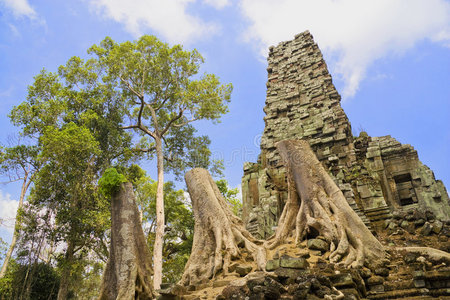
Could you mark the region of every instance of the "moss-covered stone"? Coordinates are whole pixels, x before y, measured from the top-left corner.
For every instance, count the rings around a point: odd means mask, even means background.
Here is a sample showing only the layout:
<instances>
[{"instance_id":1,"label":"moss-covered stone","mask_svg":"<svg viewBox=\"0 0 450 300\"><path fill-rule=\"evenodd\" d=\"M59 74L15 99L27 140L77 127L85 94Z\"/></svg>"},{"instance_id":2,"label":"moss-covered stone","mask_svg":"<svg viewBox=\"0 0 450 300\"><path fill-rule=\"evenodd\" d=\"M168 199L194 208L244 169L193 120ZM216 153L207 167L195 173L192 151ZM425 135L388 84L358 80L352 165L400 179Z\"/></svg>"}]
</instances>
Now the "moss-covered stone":
<instances>
[{"instance_id":1,"label":"moss-covered stone","mask_svg":"<svg viewBox=\"0 0 450 300\"><path fill-rule=\"evenodd\" d=\"M284 256L280 258L280 267L288 268L301 269L306 269L309 265L305 258L297 258L286 256Z\"/></svg>"},{"instance_id":2,"label":"moss-covered stone","mask_svg":"<svg viewBox=\"0 0 450 300\"><path fill-rule=\"evenodd\" d=\"M278 259L274 259L276 260L268 260L266 264L266 271L273 271L279 268L280 266L280 260Z\"/></svg>"}]
</instances>

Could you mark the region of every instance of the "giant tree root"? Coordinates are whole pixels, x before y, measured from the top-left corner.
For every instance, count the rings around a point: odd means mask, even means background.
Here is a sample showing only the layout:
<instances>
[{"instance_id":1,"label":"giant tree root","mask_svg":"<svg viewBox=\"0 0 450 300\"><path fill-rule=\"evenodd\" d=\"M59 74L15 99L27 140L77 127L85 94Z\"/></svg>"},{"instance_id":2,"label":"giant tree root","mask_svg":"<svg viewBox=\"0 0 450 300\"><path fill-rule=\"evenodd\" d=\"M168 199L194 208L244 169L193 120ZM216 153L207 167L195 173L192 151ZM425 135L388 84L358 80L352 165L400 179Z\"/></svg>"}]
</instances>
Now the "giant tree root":
<instances>
[{"instance_id":1,"label":"giant tree root","mask_svg":"<svg viewBox=\"0 0 450 300\"><path fill-rule=\"evenodd\" d=\"M132 299L137 299L144 300L153 298L152 277L152 256L147 246L145 236L141 224L140 217L135 200L132 183L125 183L120 186L119 191L112 197L111 204L111 217L112 221L111 230L111 241L109 257L104 273L101 286L99 300Z\"/></svg>"},{"instance_id":2,"label":"giant tree root","mask_svg":"<svg viewBox=\"0 0 450 300\"><path fill-rule=\"evenodd\" d=\"M426 247L397 247L399 248L394 248L399 251L404 251L408 253L414 253L423 256L427 256L428 260L434 263L445 262L443 263L450 264L450 254L444 251L439 250L434 248Z\"/></svg>"},{"instance_id":3,"label":"giant tree root","mask_svg":"<svg viewBox=\"0 0 450 300\"><path fill-rule=\"evenodd\" d=\"M218 272L222 270L224 274L228 273L228 268L232 259L239 258L243 249L247 250L252 256L257 265L258 269L264 269L265 265L265 251L261 242L252 237L250 233L246 230L242 221L232 213L230 207L222 196L220 192L208 171L204 169L193 169L186 173L185 178L192 203L195 221L193 246L191 254L184 271L180 284L185 285L194 285L206 282L215 276Z\"/></svg>"},{"instance_id":4,"label":"giant tree root","mask_svg":"<svg viewBox=\"0 0 450 300\"><path fill-rule=\"evenodd\" d=\"M269 249L275 247L284 241L293 232L297 244L309 235L322 235L329 243L331 253L329 257L331 263L341 262L346 266L356 267L365 265L373 268L386 262L387 254L383 246L373 235L358 216L348 204L343 194L319 161L310 147L308 142L303 140L286 140L278 143L277 148L288 170L289 197L281 216L276 232L266 245Z\"/></svg>"}]
</instances>

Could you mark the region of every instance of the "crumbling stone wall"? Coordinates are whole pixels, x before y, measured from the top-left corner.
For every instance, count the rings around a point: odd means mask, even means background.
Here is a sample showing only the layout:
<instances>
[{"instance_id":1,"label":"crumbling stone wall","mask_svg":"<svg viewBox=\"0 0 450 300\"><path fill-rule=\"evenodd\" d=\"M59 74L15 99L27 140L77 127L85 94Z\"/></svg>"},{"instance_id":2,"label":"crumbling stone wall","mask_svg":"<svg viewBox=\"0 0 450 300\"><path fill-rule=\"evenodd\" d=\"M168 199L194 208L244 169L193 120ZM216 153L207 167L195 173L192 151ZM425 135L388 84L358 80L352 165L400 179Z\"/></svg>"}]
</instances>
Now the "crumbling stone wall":
<instances>
[{"instance_id":1,"label":"crumbling stone wall","mask_svg":"<svg viewBox=\"0 0 450 300\"><path fill-rule=\"evenodd\" d=\"M418 206L428 207L440 218L449 218L450 210L448 195L441 181L436 181L431 171L419 161L416 151L409 145L402 145L390 136L373 138L364 133L358 138L353 137L350 123L340 104L341 98L335 88L320 50L309 32L304 32L291 40L270 48L268 60L268 76L265 109L265 128L260 143L261 153L257 163L245 163L242 181L243 203L243 219L249 231L259 238L266 238L272 234L287 198L286 170L282 165L275 146L278 141L289 139L307 139L319 159L329 171L344 193L350 205L368 225L370 218L373 226L379 221L389 218L391 210L395 208Z\"/></svg>"},{"instance_id":2,"label":"crumbling stone wall","mask_svg":"<svg viewBox=\"0 0 450 300\"><path fill-rule=\"evenodd\" d=\"M449 198L445 187L441 180L436 180L432 171L419 160L417 152L410 144L403 145L390 136L368 138L368 146L365 152L365 159L362 163L367 170L369 176L375 179L382 191L378 195L363 193L369 187L356 178L356 183L358 187L358 193L365 211L369 213L376 211L379 207L377 199L384 198L390 209L408 209L416 207L429 208L440 220L448 220L450 216Z\"/></svg>"}]
</instances>

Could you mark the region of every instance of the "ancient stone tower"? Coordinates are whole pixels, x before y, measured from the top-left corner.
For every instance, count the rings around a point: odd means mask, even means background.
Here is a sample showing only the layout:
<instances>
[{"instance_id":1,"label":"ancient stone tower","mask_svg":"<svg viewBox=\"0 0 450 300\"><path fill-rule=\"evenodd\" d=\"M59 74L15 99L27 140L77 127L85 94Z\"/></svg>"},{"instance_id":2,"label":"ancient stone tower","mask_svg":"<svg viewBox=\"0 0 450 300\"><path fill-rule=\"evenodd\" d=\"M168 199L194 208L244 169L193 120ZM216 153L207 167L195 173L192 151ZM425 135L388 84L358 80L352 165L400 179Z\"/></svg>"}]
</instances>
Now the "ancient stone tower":
<instances>
[{"instance_id":1,"label":"ancient stone tower","mask_svg":"<svg viewBox=\"0 0 450 300\"><path fill-rule=\"evenodd\" d=\"M411 145L403 145L390 136L372 137L363 132L357 137L353 137L350 123L340 104L340 97L333 84L325 62L317 45L308 31L296 36L294 40L283 42L275 47L271 47L268 59L268 69L267 93L264 111L265 127L260 145L261 153L257 163L245 163L242 181L243 205L243 219L250 231L259 238L265 238L271 235L284 206L287 196L286 171L275 148L276 142L287 139L307 139L318 157L334 178L346 197L350 205L361 217L366 224L376 228L382 220L389 218L393 209L420 207L433 211L438 218L450 219L449 197L443 183L435 180L433 172L419 161L417 153Z\"/></svg>"}]
</instances>

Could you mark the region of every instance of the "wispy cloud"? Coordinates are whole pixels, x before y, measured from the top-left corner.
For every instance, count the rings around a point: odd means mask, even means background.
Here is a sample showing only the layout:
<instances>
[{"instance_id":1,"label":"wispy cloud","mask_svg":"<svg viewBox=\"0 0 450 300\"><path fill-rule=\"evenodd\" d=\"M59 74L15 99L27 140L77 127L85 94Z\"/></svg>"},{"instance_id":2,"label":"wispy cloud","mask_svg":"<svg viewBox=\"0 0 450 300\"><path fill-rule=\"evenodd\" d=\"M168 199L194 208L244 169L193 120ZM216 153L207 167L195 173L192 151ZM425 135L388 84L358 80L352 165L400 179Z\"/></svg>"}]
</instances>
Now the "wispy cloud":
<instances>
[{"instance_id":1,"label":"wispy cloud","mask_svg":"<svg viewBox=\"0 0 450 300\"><path fill-rule=\"evenodd\" d=\"M166 40L172 43L189 43L198 39L206 37L215 33L219 30L219 26L214 23L204 21L200 17L190 14L187 9L189 5L195 3L195 0L167 0L163 1L157 0L131 0L127 1L117 0L90 0L89 2L92 9L100 15L108 19L124 24L127 31L136 37L145 33L150 29L154 30ZM228 0L204 0L204 3L219 9L228 5Z\"/></svg>"},{"instance_id":2,"label":"wispy cloud","mask_svg":"<svg viewBox=\"0 0 450 300\"><path fill-rule=\"evenodd\" d=\"M19 203L17 200L11 199L11 195L0 190L0 218L2 227L6 228L9 233L12 233L14 229L14 225L16 214L17 208Z\"/></svg>"},{"instance_id":3,"label":"wispy cloud","mask_svg":"<svg viewBox=\"0 0 450 300\"><path fill-rule=\"evenodd\" d=\"M36 11L34 9L28 2L27 0L0 0L0 4L5 7L13 13L15 17L23 17L21 16L27 17L31 19L36 19L37 17Z\"/></svg>"},{"instance_id":4,"label":"wispy cloud","mask_svg":"<svg viewBox=\"0 0 450 300\"><path fill-rule=\"evenodd\" d=\"M229 0L203 0L204 3L212 6L217 9L221 9L231 4Z\"/></svg>"},{"instance_id":5,"label":"wispy cloud","mask_svg":"<svg viewBox=\"0 0 450 300\"><path fill-rule=\"evenodd\" d=\"M19 38L21 37L21 34L17 28L17 27L12 24L8 24L8 28L9 27L11 32L14 37ZM1 97L1 93L0 91L0 95Z\"/></svg>"},{"instance_id":6,"label":"wispy cloud","mask_svg":"<svg viewBox=\"0 0 450 300\"><path fill-rule=\"evenodd\" d=\"M313 34L320 47L335 59L330 66L334 73L341 77L345 81L344 98L352 97L357 91L360 83L365 77L367 68L378 59L391 55L401 54L412 47L418 42L427 38L445 45L450 45L450 2L443 0L324 0L319 1L297 0L241 0L240 7L243 15L250 21L250 25L245 34L245 40L258 44L259 49L265 53L269 45L274 45L283 40L292 39L296 33L308 30Z\"/></svg>"}]
</instances>

